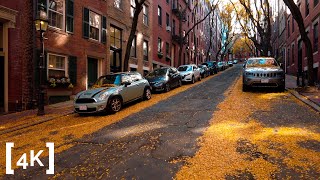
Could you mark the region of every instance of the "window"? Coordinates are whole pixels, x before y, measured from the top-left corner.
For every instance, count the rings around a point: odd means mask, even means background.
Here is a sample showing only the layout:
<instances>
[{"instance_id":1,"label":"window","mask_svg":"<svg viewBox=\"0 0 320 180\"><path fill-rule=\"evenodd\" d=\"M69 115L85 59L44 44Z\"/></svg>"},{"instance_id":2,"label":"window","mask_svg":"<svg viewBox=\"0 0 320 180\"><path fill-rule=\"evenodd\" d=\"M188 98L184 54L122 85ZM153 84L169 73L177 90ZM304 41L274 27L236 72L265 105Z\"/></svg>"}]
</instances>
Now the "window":
<instances>
[{"instance_id":1,"label":"window","mask_svg":"<svg viewBox=\"0 0 320 180\"><path fill-rule=\"evenodd\" d=\"M312 44L314 44L313 51L316 52L318 51L318 46L319 32L319 24L318 22L314 24L313 27L313 39L314 43Z\"/></svg>"},{"instance_id":2,"label":"window","mask_svg":"<svg viewBox=\"0 0 320 180\"><path fill-rule=\"evenodd\" d=\"M288 48L287 53L287 66L291 65L290 64L290 48Z\"/></svg>"},{"instance_id":3,"label":"window","mask_svg":"<svg viewBox=\"0 0 320 180\"><path fill-rule=\"evenodd\" d=\"M170 47L168 42L166 42L166 56L169 57L170 57Z\"/></svg>"},{"instance_id":4,"label":"window","mask_svg":"<svg viewBox=\"0 0 320 180\"><path fill-rule=\"evenodd\" d=\"M306 14L307 17L309 14L309 0L305 0L305 6L306 10L305 8Z\"/></svg>"},{"instance_id":5,"label":"window","mask_svg":"<svg viewBox=\"0 0 320 180\"><path fill-rule=\"evenodd\" d=\"M136 57L136 44L137 46L136 40L136 36L135 36L132 42L131 50L130 53L131 57Z\"/></svg>"},{"instance_id":6,"label":"window","mask_svg":"<svg viewBox=\"0 0 320 180\"><path fill-rule=\"evenodd\" d=\"M52 54L48 54L48 76L49 78L54 77L66 77L67 74L66 69L66 57L64 56L56 55Z\"/></svg>"},{"instance_id":7,"label":"window","mask_svg":"<svg viewBox=\"0 0 320 180\"><path fill-rule=\"evenodd\" d=\"M135 0L130 0L131 8L130 6L131 17L134 17L134 15L136 8Z\"/></svg>"},{"instance_id":8,"label":"window","mask_svg":"<svg viewBox=\"0 0 320 180\"><path fill-rule=\"evenodd\" d=\"M160 6L158 6L158 23L161 27L162 25L162 10Z\"/></svg>"},{"instance_id":9,"label":"window","mask_svg":"<svg viewBox=\"0 0 320 180\"><path fill-rule=\"evenodd\" d=\"M148 61L148 52L149 48L148 45L148 41L144 40L143 45L143 57L144 61Z\"/></svg>"},{"instance_id":10,"label":"window","mask_svg":"<svg viewBox=\"0 0 320 180\"><path fill-rule=\"evenodd\" d=\"M169 4L169 0L166 0L166 3Z\"/></svg>"},{"instance_id":11,"label":"window","mask_svg":"<svg viewBox=\"0 0 320 180\"><path fill-rule=\"evenodd\" d=\"M114 0L114 7L121 9L122 5L122 0Z\"/></svg>"},{"instance_id":12,"label":"window","mask_svg":"<svg viewBox=\"0 0 320 180\"><path fill-rule=\"evenodd\" d=\"M148 12L149 14L148 10L148 7L149 6L143 5L143 23L146 25L148 25Z\"/></svg>"},{"instance_id":13,"label":"window","mask_svg":"<svg viewBox=\"0 0 320 180\"><path fill-rule=\"evenodd\" d=\"M314 8L319 2L319 0L314 0Z\"/></svg>"},{"instance_id":14,"label":"window","mask_svg":"<svg viewBox=\"0 0 320 180\"><path fill-rule=\"evenodd\" d=\"M65 17L64 10L64 0L48 0L48 17L49 25L53 27L60 28L58 29L63 29L64 27L64 21Z\"/></svg>"},{"instance_id":15,"label":"window","mask_svg":"<svg viewBox=\"0 0 320 180\"><path fill-rule=\"evenodd\" d=\"M121 29L118 28L114 26L111 26L110 29L110 45L115 48L117 49L121 49L122 33Z\"/></svg>"},{"instance_id":16,"label":"window","mask_svg":"<svg viewBox=\"0 0 320 180\"><path fill-rule=\"evenodd\" d=\"M158 52L162 52L162 42L161 38L158 38L158 47L157 45Z\"/></svg>"},{"instance_id":17,"label":"window","mask_svg":"<svg viewBox=\"0 0 320 180\"><path fill-rule=\"evenodd\" d=\"M100 34L101 18L101 16L91 11L90 10L89 17L89 21L90 29L89 38L96 40L99 40Z\"/></svg>"},{"instance_id":18,"label":"window","mask_svg":"<svg viewBox=\"0 0 320 180\"><path fill-rule=\"evenodd\" d=\"M169 18L169 14L167 12L166 15L166 25L167 27L170 26Z\"/></svg>"},{"instance_id":19,"label":"window","mask_svg":"<svg viewBox=\"0 0 320 180\"><path fill-rule=\"evenodd\" d=\"M175 35L175 20L173 18L172 27L172 34Z\"/></svg>"}]
</instances>

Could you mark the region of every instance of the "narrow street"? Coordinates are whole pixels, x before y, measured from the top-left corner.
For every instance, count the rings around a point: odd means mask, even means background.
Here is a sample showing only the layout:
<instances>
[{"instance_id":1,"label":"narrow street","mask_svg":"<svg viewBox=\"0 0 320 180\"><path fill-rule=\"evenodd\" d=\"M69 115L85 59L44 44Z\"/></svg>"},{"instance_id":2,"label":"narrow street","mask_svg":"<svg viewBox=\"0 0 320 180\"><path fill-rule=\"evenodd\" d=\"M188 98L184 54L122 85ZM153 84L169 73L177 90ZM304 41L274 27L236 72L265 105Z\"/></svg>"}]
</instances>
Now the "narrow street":
<instances>
[{"instance_id":1,"label":"narrow street","mask_svg":"<svg viewBox=\"0 0 320 180\"><path fill-rule=\"evenodd\" d=\"M241 64L226 71L159 102L136 113L132 113L116 122L79 138L72 134L63 136L65 142L56 147L66 146L55 155L55 173L54 178L63 179L83 178L104 179L171 179L175 177L179 179L201 179L205 178L222 179L280 179L288 177L314 179L320 176L320 153L320 130L319 123L320 115L305 105L301 103L288 93L281 93L258 91L243 93L241 89ZM39 179L53 177L44 175L46 167L35 167L27 170L17 169L14 178L35 178ZM52 140L51 136L59 135L60 131L51 131L41 139L45 141ZM80 117L72 114L69 121L80 121L96 117ZM95 125L82 123L68 127L76 131L78 127ZM103 119L108 119L115 116L111 115L103 117L97 116L97 123L101 123ZM54 124L43 126L52 130L56 128ZM23 130L8 138L19 137ZM134 103L133 107L140 106ZM5 178L13 178L11 175ZM47 164L46 160L42 161Z\"/></svg>"}]
</instances>

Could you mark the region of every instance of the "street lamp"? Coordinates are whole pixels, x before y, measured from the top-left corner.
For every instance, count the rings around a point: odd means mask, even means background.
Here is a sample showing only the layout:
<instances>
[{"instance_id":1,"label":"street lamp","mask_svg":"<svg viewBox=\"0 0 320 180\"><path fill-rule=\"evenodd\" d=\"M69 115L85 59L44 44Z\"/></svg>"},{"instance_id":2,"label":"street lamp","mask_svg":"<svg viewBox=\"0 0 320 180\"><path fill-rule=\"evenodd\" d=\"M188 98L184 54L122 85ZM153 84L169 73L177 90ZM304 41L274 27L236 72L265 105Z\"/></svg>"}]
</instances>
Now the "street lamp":
<instances>
[{"instance_id":1,"label":"street lamp","mask_svg":"<svg viewBox=\"0 0 320 180\"><path fill-rule=\"evenodd\" d=\"M41 51L39 63L39 84L38 103L38 111L37 115L40 116L44 115L45 114L44 109L44 99L45 89L43 79L44 73L44 69L47 67L44 67L45 63L44 48L44 41L43 43L44 37L44 32L46 32L48 25L47 14L42 5L41 5L38 13L39 13L35 21L34 20L36 30L39 32L40 32L40 37Z\"/></svg>"}]
</instances>

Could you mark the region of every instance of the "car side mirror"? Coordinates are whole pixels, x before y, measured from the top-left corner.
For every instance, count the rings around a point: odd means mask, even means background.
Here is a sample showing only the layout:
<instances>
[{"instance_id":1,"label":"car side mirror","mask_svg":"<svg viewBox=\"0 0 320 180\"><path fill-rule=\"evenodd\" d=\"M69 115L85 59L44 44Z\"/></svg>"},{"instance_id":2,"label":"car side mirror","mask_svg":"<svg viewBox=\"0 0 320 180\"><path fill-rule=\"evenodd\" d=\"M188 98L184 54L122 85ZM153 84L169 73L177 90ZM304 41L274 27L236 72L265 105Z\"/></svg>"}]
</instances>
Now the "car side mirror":
<instances>
[{"instance_id":1,"label":"car side mirror","mask_svg":"<svg viewBox=\"0 0 320 180\"><path fill-rule=\"evenodd\" d=\"M128 86L131 85L131 82L127 81L126 81L122 83L126 88Z\"/></svg>"}]
</instances>

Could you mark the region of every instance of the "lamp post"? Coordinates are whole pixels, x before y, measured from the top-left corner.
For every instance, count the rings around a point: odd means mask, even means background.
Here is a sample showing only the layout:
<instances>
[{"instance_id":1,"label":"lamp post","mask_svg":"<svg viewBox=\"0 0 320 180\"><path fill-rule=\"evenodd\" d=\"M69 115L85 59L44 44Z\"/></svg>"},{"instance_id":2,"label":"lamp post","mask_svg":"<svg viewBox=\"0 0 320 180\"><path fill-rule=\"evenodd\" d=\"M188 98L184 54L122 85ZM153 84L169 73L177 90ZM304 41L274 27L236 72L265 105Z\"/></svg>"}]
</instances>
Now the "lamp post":
<instances>
[{"instance_id":1,"label":"lamp post","mask_svg":"<svg viewBox=\"0 0 320 180\"><path fill-rule=\"evenodd\" d=\"M41 51L39 63L39 83L38 102L38 111L37 115L40 116L41 116L45 114L44 109L44 102L45 86L43 80L44 80L43 76L44 77L45 62L44 47L44 41L43 43L44 37L44 32L46 32L48 25L47 14L43 6L40 6L40 11L39 9L38 15L35 21L34 20L36 30L39 32L40 32L40 37Z\"/></svg>"}]
</instances>

